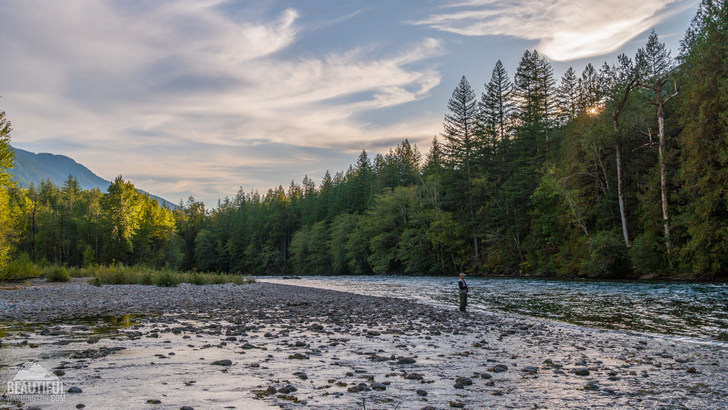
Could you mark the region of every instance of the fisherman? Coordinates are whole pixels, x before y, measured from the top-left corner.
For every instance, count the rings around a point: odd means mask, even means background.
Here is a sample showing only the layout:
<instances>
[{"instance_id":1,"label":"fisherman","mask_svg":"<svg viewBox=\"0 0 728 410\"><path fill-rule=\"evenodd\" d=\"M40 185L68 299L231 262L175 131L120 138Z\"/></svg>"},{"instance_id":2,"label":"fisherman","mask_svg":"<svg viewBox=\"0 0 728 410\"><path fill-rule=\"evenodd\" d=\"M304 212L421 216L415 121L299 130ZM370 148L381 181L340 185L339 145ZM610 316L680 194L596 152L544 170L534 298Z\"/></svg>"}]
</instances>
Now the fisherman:
<instances>
[{"instance_id":1,"label":"fisherman","mask_svg":"<svg viewBox=\"0 0 728 410\"><path fill-rule=\"evenodd\" d=\"M468 294L470 288L467 284L465 280L465 274L460 272L459 277L460 279L458 283L459 290L459 294L460 302L459 309L461 312L465 312L467 304L467 300Z\"/></svg>"}]
</instances>

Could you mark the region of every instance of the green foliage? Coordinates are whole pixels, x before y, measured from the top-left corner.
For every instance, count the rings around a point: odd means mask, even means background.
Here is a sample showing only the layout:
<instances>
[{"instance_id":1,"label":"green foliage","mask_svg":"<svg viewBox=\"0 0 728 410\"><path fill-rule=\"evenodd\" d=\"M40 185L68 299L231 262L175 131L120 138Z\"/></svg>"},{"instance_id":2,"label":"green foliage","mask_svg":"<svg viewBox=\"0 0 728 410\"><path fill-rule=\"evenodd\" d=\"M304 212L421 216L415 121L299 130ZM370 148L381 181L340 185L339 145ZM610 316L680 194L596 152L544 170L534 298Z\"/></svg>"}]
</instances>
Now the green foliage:
<instances>
[{"instance_id":1,"label":"green foliage","mask_svg":"<svg viewBox=\"0 0 728 410\"><path fill-rule=\"evenodd\" d=\"M4 269L8 263L8 259L11 248L13 235L13 226L11 216L11 212L7 190L12 186L10 179L10 175L7 170L13 166L14 153L10 145L10 133L12 130L10 121L6 119L4 111L0 111L0 270Z\"/></svg>"},{"instance_id":2,"label":"green foliage","mask_svg":"<svg viewBox=\"0 0 728 410\"><path fill-rule=\"evenodd\" d=\"M328 246L329 240L329 235L326 223L322 221L315 224L310 227L304 227L295 233L292 238L290 248L292 265L295 273L300 274L326 275L332 273L331 259Z\"/></svg>"},{"instance_id":3,"label":"green foliage","mask_svg":"<svg viewBox=\"0 0 728 410\"><path fill-rule=\"evenodd\" d=\"M624 275L630 271L629 260L628 253L618 233L611 231L600 231L593 235L584 238L583 244L587 251L587 255L581 262L579 266L579 275L594 278L601 278L619 275Z\"/></svg>"},{"instance_id":4,"label":"green foliage","mask_svg":"<svg viewBox=\"0 0 728 410\"><path fill-rule=\"evenodd\" d=\"M180 283L177 275L170 271L164 270L157 274L154 278L152 282L155 285L161 287L176 287Z\"/></svg>"},{"instance_id":5,"label":"green foliage","mask_svg":"<svg viewBox=\"0 0 728 410\"><path fill-rule=\"evenodd\" d=\"M557 86L550 63L535 51L524 52L512 82L501 62L497 63L480 99L463 75L448 101L440 143L436 137L423 162L417 147L404 140L387 153L371 155L364 149L348 170L325 174L318 187L307 175L301 183L273 188L264 193L241 191L209 210L192 196L171 213L118 176L107 192L81 190L72 175L60 188L47 181L27 189L8 187L3 172L9 165L9 124L0 113L0 263L11 262L3 271L6 278L40 275L30 261L68 266L72 275L92 274L94 283L138 283L174 286L178 282L215 283L237 279L210 272L326 274L450 274L464 270L479 274L620 277L636 275L716 278L728 271L728 97L728 8L725 1L704 0L685 38L677 66L654 32L634 59L621 54L613 65L586 65L581 75L568 68ZM668 106L669 98L673 78L681 90Z\"/></svg>"},{"instance_id":6,"label":"green foliage","mask_svg":"<svg viewBox=\"0 0 728 410\"><path fill-rule=\"evenodd\" d=\"M41 277L43 271L39 266L33 263L29 255L25 253L22 253L11 259L0 271L0 280L7 281Z\"/></svg>"},{"instance_id":7,"label":"green foliage","mask_svg":"<svg viewBox=\"0 0 728 410\"><path fill-rule=\"evenodd\" d=\"M92 277L88 282L97 285L107 284L110 285L133 284L152 285L163 287L173 287L183 283L188 283L197 285L218 284L226 283L243 284L252 283L256 281L252 278L241 275L192 272L182 272L165 269L159 270L139 265L133 266L126 266L118 264L109 266L97 266L89 271Z\"/></svg>"},{"instance_id":8,"label":"green foliage","mask_svg":"<svg viewBox=\"0 0 728 410\"><path fill-rule=\"evenodd\" d=\"M728 5L723 1L716 2L707 0L702 3L699 11L688 32L681 57L684 86L681 91L681 123L683 127L679 140L682 153L679 175L681 193L686 202L679 220L687 234L687 240L679 251L684 269L696 276L710 278L725 274L728 270L728 230L726 222L728 218L728 48Z\"/></svg>"},{"instance_id":9,"label":"green foliage","mask_svg":"<svg viewBox=\"0 0 728 410\"><path fill-rule=\"evenodd\" d=\"M71 280L71 276L67 268L62 266L54 265L48 267L43 270L43 275L48 282L67 282Z\"/></svg>"},{"instance_id":10,"label":"green foliage","mask_svg":"<svg viewBox=\"0 0 728 410\"><path fill-rule=\"evenodd\" d=\"M660 276L668 272L669 267L664 249L664 244L661 237L651 233L644 233L635 239L629 251L629 257L635 273L641 276Z\"/></svg>"},{"instance_id":11,"label":"green foliage","mask_svg":"<svg viewBox=\"0 0 728 410\"><path fill-rule=\"evenodd\" d=\"M96 258L95 251L91 245L87 243L85 249L84 247L83 256L83 266L86 267L91 267L95 265L96 263Z\"/></svg>"}]
</instances>

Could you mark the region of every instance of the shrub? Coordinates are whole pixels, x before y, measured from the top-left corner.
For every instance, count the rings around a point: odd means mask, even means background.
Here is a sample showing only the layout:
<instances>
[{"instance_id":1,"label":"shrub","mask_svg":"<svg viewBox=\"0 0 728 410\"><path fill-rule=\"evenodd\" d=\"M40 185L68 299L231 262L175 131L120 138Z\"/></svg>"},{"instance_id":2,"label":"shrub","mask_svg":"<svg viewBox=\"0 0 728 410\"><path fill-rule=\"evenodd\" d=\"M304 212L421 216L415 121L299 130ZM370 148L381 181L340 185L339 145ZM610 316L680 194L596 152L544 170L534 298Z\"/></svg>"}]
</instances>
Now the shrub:
<instances>
[{"instance_id":1,"label":"shrub","mask_svg":"<svg viewBox=\"0 0 728 410\"><path fill-rule=\"evenodd\" d=\"M165 287L173 287L183 282L198 285L230 283L241 284L254 283L255 279L236 274L203 273L197 272L178 272L168 269L158 270L143 266L126 266L119 264L110 266L97 266L80 269L86 276L91 276L89 283L99 286L103 284L132 284L153 285Z\"/></svg>"},{"instance_id":2,"label":"shrub","mask_svg":"<svg viewBox=\"0 0 728 410\"><path fill-rule=\"evenodd\" d=\"M172 271L166 270L158 273L154 279L154 285L161 287L173 287L177 286L180 282L176 275Z\"/></svg>"},{"instance_id":3,"label":"shrub","mask_svg":"<svg viewBox=\"0 0 728 410\"><path fill-rule=\"evenodd\" d=\"M43 272L41 268L32 262L28 254L23 253L12 259L0 272L0 280L15 280L40 277Z\"/></svg>"},{"instance_id":4,"label":"shrub","mask_svg":"<svg viewBox=\"0 0 728 410\"><path fill-rule=\"evenodd\" d=\"M592 277L605 277L622 275L630 270L629 260L626 246L618 234L610 231L601 231L593 235L584 239L584 244L587 248L587 254L581 262L579 266L579 274L583 276Z\"/></svg>"},{"instance_id":5,"label":"shrub","mask_svg":"<svg viewBox=\"0 0 728 410\"><path fill-rule=\"evenodd\" d=\"M636 273L641 275L658 274L665 272L668 268L668 262L666 257L662 239L653 234L645 233L634 240L629 252L630 259Z\"/></svg>"},{"instance_id":6,"label":"shrub","mask_svg":"<svg viewBox=\"0 0 728 410\"><path fill-rule=\"evenodd\" d=\"M144 285L153 285L155 282L155 278L152 272L148 271L140 274L138 283Z\"/></svg>"},{"instance_id":7,"label":"shrub","mask_svg":"<svg viewBox=\"0 0 728 410\"><path fill-rule=\"evenodd\" d=\"M71 277L68 270L65 267L57 265L46 267L43 272L46 279L46 281L53 282L66 282L70 281Z\"/></svg>"}]
</instances>

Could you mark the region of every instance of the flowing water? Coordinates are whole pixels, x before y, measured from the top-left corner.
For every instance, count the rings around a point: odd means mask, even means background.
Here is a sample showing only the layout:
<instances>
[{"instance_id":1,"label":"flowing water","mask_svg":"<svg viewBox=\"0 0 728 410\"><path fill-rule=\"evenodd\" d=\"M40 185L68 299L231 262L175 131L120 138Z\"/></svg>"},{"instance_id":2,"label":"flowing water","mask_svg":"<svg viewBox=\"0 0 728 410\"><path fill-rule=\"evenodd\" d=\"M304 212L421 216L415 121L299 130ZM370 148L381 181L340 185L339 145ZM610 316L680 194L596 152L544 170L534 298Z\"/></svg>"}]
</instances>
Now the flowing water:
<instances>
[{"instance_id":1,"label":"flowing water","mask_svg":"<svg viewBox=\"0 0 728 410\"><path fill-rule=\"evenodd\" d=\"M717 341L728 342L728 285L709 283L631 282L609 281L572 281L512 278L467 278L470 288L469 309L488 311L502 311L566 322L581 326L624 331L632 331L664 334ZM390 296L420 300L426 303L453 306L457 305L457 278L393 276L308 276L301 279L284 279L272 277L259 278L263 281L330 289L377 296Z\"/></svg>"}]
</instances>

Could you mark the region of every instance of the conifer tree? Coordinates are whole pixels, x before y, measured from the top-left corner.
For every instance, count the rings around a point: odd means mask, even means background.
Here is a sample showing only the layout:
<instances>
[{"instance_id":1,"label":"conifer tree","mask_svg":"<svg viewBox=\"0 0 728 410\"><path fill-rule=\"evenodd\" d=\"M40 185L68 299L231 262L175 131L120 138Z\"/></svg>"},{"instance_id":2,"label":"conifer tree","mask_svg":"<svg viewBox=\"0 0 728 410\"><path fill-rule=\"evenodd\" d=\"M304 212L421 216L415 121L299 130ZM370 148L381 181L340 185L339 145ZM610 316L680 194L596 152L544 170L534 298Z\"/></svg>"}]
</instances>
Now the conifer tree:
<instances>
[{"instance_id":1,"label":"conifer tree","mask_svg":"<svg viewBox=\"0 0 728 410\"><path fill-rule=\"evenodd\" d=\"M682 129L678 140L682 155L679 176L682 194L688 201L683 207L683 224L687 232L687 241L681 249L681 256L686 269L703 278L713 278L728 271L728 236L726 232L726 221L728 217L728 170L728 139L728 46L728 5L725 1L703 0L682 44L680 60L684 76L681 93Z\"/></svg>"},{"instance_id":2,"label":"conifer tree","mask_svg":"<svg viewBox=\"0 0 728 410\"><path fill-rule=\"evenodd\" d=\"M630 58L623 54L618 56L618 64L610 69L607 85L607 90L608 106L610 113L614 135L618 201L623 240L627 248L631 247L627 218L627 213L625 196L624 167L622 152L623 148L620 121L623 111L632 92L638 86L639 80L639 69Z\"/></svg>"},{"instance_id":3,"label":"conifer tree","mask_svg":"<svg viewBox=\"0 0 728 410\"><path fill-rule=\"evenodd\" d=\"M604 94L604 82L603 75L611 71L611 67L605 64L600 73L597 72L592 64L588 63L584 69L581 77L578 82L579 92L578 111L581 112L591 110L591 112L596 112L601 104Z\"/></svg>"},{"instance_id":4,"label":"conifer tree","mask_svg":"<svg viewBox=\"0 0 728 410\"><path fill-rule=\"evenodd\" d=\"M579 101L580 97L579 88L579 82L572 67L569 67L562 77L560 85L556 88L556 98L558 109L558 116L559 122L563 124L574 119L579 112Z\"/></svg>"},{"instance_id":5,"label":"conifer tree","mask_svg":"<svg viewBox=\"0 0 728 410\"><path fill-rule=\"evenodd\" d=\"M516 103L515 117L518 121L518 127L531 139L538 152L542 145L546 151L549 141L549 130L553 125L553 119L556 114L555 110L553 69L548 62L535 51L531 52L527 50L522 57L516 72L514 83L514 95Z\"/></svg>"},{"instance_id":6,"label":"conifer tree","mask_svg":"<svg viewBox=\"0 0 728 410\"><path fill-rule=\"evenodd\" d=\"M479 103L479 112L480 116L479 121L481 128L484 129L486 134L491 135L497 141L504 143L508 141L508 125L512 114L513 108L511 97L513 86L501 61L498 60L493 70L490 81L485 86L485 92L481 95L481 99Z\"/></svg>"},{"instance_id":7,"label":"conifer tree","mask_svg":"<svg viewBox=\"0 0 728 410\"><path fill-rule=\"evenodd\" d=\"M448 112L445 116L443 125L445 131L443 135L446 142L444 151L446 161L456 170L456 174L461 174L465 183L465 191L468 217L473 243L473 261L476 268L480 265L478 238L475 229L475 212L473 200L473 186L472 182L474 170L476 149L475 142L478 110L475 94L465 76L463 76L448 102Z\"/></svg>"},{"instance_id":8,"label":"conifer tree","mask_svg":"<svg viewBox=\"0 0 728 410\"><path fill-rule=\"evenodd\" d=\"M637 52L637 63L642 72L640 85L652 92L653 99L650 103L656 107L658 124L658 150L662 214L665 244L667 255L671 252L670 224L668 211L667 178L665 151L665 104L678 94L677 82L672 78L673 72L672 58L664 43L660 42L657 35L653 29L650 35L646 46ZM665 90L671 80L673 91ZM666 97L665 91L669 92Z\"/></svg>"}]
</instances>

